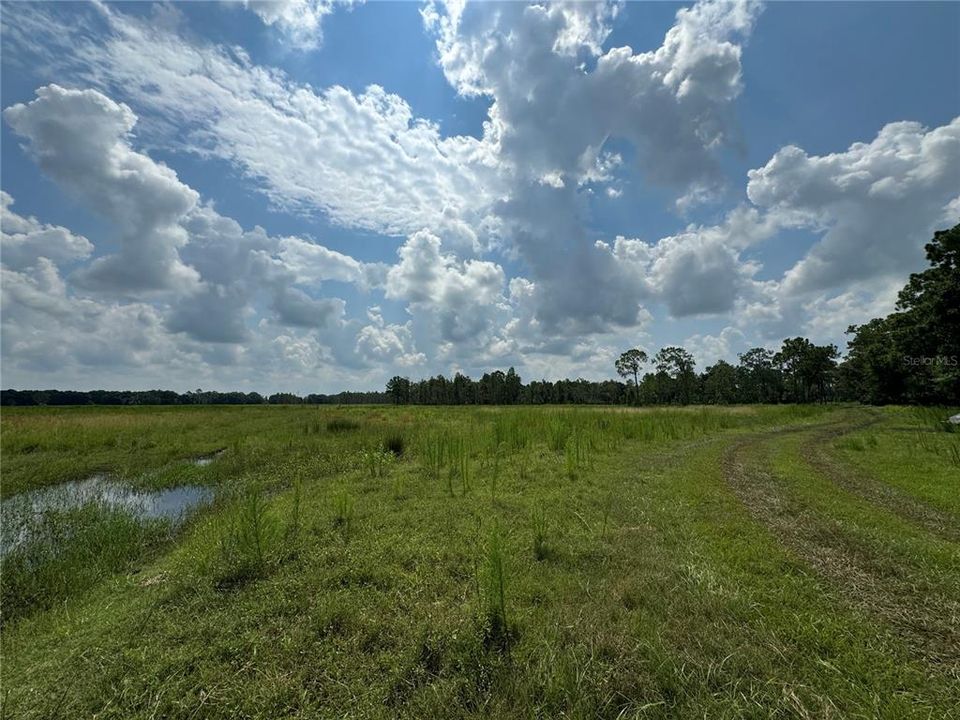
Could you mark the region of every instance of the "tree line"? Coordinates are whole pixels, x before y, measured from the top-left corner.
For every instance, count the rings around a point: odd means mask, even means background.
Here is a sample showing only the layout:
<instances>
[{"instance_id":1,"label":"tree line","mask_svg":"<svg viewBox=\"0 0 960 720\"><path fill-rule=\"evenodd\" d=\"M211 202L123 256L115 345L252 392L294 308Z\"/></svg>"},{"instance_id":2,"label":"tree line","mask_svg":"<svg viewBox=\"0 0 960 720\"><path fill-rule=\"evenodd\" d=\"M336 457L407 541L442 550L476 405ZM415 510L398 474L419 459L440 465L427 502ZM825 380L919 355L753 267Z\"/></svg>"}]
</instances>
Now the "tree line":
<instances>
[{"instance_id":1,"label":"tree line","mask_svg":"<svg viewBox=\"0 0 960 720\"><path fill-rule=\"evenodd\" d=\"M557 404L621 404L658 405L827 402L838 399L836 376L838 351L834 345L818 346L803 337L786 340L778 352L762 348L754 348L740 355L737 367L721 360L698 374L693 356L684 347L664 347L651 359L639 348L626 351L616 360L615 369L624 381L609 380L593 381L584 380L534 381L525 385L514 369L485 373L478 381L458 372L451 380L442 375L414 382L401 376L391 377L386 386L387 394L395 404L464 405Z\"/></svg>"},{"instance_id":2,"label":"tree line","mask_svg":"<svg viewBox=\"0 0 960 720\"><path fill-rule=\"evenodd\" d=\"M691 353L677 345L662 348L650 358L642 348L631 348L618 357L613 367L622 380L541 380L524 384L514 369L490 371L477 380L459 372L449 379L443 375L415 381L397 375L388 381L385 392L343 392L334 395L279 393L264 397L258 393L193 391L181 394L166 390L118 391L2 390L0 396L1 405L182 405L217 404L376 404L380 403L454 405L563 404L690 404L793 403L855 401L870 404L960 404L960 224L936 234L924 248L930 268L911 275L891 314L848 329L847 355L841 362L836 345L817 345L802 336L786 339L777 351L759 346L738 355L738 365L721 360L698 373Z\"/></svg>"},{"instance_id":3,"label":"tree line","mask_svg":"<svg viewBox=\"0 0 960 720\"><path fill-rule=\"evenodd\" d=\"M183 393L167 390L125 391L94 390L90 391L55 390L23 390L8 389L0 391L0 405L7 406L144 405L232 405L327 404L383 404L389 401L385 392L353 392L347 391L331 395L321 394L297 395L293 393L277 393L267 396L256 393L204 391L200 389Z\"/></svg>"}]
</instances>

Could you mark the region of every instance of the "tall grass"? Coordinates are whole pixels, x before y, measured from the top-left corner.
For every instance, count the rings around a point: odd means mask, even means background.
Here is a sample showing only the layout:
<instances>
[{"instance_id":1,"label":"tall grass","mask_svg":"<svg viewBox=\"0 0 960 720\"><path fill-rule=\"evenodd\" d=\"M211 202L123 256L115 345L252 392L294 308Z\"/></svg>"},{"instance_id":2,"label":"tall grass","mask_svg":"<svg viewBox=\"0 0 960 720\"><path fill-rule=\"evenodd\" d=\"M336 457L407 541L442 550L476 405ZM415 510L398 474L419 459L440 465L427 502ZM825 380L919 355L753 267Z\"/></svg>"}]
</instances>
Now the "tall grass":
<instances>
[{"instance_id":1,"label":"tall grass","mask_svg":"<svg viewBox=\"0 0 960 720\"><path fill-rule=\"evenodd\" d=\"M421 443L421 451L429 474L436 480L445 477L447 494L451 497L455 496L455 481L459 479L462 495L470 493L473 474L472 465L472 452L471 443L463 436L453 434L443 429L426 436Z\"/></svg>"},{"instance_id":2,"label":"tall grass","mask_svg":"<svg viewBox=\"0 0 960 720\"><path fill-rule=\"evenodd\" d=\"M543 506L539 506L532 512L531 517L533 544L533 552L534 556L537 561L542 561L548 558L550 554L547 538L548 536L548 522L546 510Z\"/></svg>"},{"instance_id":3,"label":"tall grass","mask_svg":"<svg viewBox=\"0 0 960 720\"><path fill-rule=\"evenodd\" d=\"M425 460L426 467L431 475L435 480L439 480L447 457L447 435L441 432L437 432L429 435L423 440L421 451Z\"/></svg>"},{"instance_id":4,"label":"tall grass","mask_svg":"<svg viewBox=\"0 0 960 720\"><path fill-rule=\"evenodd\" d=\"M509 650L513 634L509 622L507 610L507 580L502 535L499 527L493 527L489 537L484 582L484 641L487 646L503 650Z\"/></svg>"},{"instance_id":5,"label":"tall grass","mask_svg":"<svg viewBox=\"0 0 960 720\"><path fill-rule=\"evenodd\" d=\"M497 415L493 423L492 442L494 450L502 447L511 453L525 449L530 444L530 425L523 421L526 419L523 414L514 412L512 413L502 413Z\"/></svg>"},{"instance_id":6,"label":"tall grass","mask_svg":"<svg viewBox=\"0 0 960 720\"><path fill-rule=\"evenodd\" d=\"M470 446L464 437L459 437L452 443L451 452L451 470L455 469L461 480L462 493L465 495L469 493L471 488L471 467Z\"/></svg>"},{"instance_id":7,"label":"tall grass","mask_svg":"<svg viewBox=\"0 0 960 720\"><path fill-rule=\"evenodd\" d=\"M386 477L391 464L395 461L396 457L393 453L386 450L379 446L378 448L364 451L362 453L363 461L370 477L374 479Z\"/></svg>"},{"instance_id":8,"label":"tall grass","mask_svg":"<svg viewBox=\"0 0 960 720\"><path fill-rule=\"evenodd\" d=\"M498 485L500 476L501 458L498 447L497 449L493 454L490 472L490 495L491 503L496 502L497 497Z\"/></svg>"},{"instance_id":9,"label":"tall grass","mask_svg":"<svg viewBox=\"0 0 960 720\"><path fill-rule=\"evenodd\" d=\"M333 506L333 525L338 528L345 540L349 539L354 524L355 506L354 500L348 491L342 490L334 497Z\"/></svg>"},{"instance_id":10,"label":"tall grass","mask_svg":"<svg viewBox=\"0 0 960 720\"><path fill-rule=\"evenodd\" d=\"M302 488L303 484L301 475L297 475L293 484L293 494L291 507L286 530L286 535L288 539L296 539L300 533L301 525L302 495Z\"/></svg>"},{"instance_id":11,"label":"tall grass","mask_svg":"<svg viewBox=\"0 0 960 720\"><path fill-rule=\"evenodd\" d=\"M25 528L27 540L11 548L2 559L2 582L0 586L0 618L4 624L12 620L51 606L89 588L110 575L130 568L169 538L172 531L170 522L158 520L143 521L131 512L100 501L92 501L78 507L65 510L49 510L28 518L29 528Z\"/></svg>"},{"instance_id":12,"label":"tall grass","mask_svg":"<svg viewBox=\"0 0 960 720\"><path fill-rule=\"evenodd\" d=\"M949 446L949 450L951 463L955 466L960 467L960 442L956 442Z\"/></svg>"},{"instance_id":13,"label":"tall grass","mask_svg":"<svg viewBox=\"0 0 960 720\"><path fill-rule=\"evenodd\" d=\"M403 455L406 443L404 435L398 431L393 431L384 438L382 445L383 449L398 458Z\"/></svg>"},{"instance_id":14,"label":"tall grass","mask_svg":"<svg viewBox=\"0 0 960 720\"><path fill-rule=\"evenodd\" d=\"M332 433L339 433L353 431L359 429L360 425L355 421L351 419L342 417L336 417L327 422L327 430Z\"/></svg>"},{"instance_id":15,"label":"tall grass","mask_svg":"<svg viewBox=\"0 0 960 720\"><path fill-rule=\"evenodd\" d=\"M911 408L911 413L919 424L927 427L935 431L954 432L959 428L948 421L949 416L955 411L945 407L930 407L919 406Z\"/></svg>"}]
</instances>

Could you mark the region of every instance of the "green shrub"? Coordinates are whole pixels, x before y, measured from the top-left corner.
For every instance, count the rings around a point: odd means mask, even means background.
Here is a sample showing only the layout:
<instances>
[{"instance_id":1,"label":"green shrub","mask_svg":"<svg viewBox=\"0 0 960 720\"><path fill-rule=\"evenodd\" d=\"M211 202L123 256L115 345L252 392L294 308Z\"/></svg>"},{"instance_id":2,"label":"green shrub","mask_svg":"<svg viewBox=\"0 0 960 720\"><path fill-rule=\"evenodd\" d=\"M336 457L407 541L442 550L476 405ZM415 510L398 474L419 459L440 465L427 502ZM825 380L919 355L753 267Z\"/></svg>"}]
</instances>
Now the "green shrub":
<instances>
[{"instance_id":1,"label":"green shrub","mask_svg":"<svg viewBox=\"0 0 960 720\"><path fill-rule=\"evenodd\" d=\"M397 457L402 456L405 448L405 437L399 432L394 432L387 435L384 439L383 444L383 448Z\"/></svg>"},{"instance_id":2,"label":"green shrub","mask_svg":"<svg viewBox=\"0 0 960 720\"><path fill-rule=\"evenodd\" d=\"M280 533L280 527L275 517L270 514L259 487L252 485L243 491L237 509L230 514L220 536L220 555L222 564L217 577L217 586L228 587L243 583L261 575L269 561L273 560ZM297 512L299 512L299 501L297 501Z\"/></svg>"}]
</instances>

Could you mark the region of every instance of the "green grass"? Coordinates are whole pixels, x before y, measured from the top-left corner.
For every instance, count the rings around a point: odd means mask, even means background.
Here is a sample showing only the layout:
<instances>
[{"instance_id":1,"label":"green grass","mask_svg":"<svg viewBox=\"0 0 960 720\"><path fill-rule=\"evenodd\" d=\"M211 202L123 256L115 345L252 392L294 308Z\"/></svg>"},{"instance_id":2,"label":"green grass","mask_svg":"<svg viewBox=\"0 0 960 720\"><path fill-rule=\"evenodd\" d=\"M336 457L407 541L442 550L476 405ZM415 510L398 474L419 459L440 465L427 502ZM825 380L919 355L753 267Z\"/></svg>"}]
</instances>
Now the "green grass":
<instances>
[{"instance_id":1,"label":"green grass","mask_svg":"<svg viewBox=\"0 0 960 720\"><path fill-rule=\"evenodd\" d=\"M4 626L22 616L45 610L68 598L82 593L109 575L133 568L138 560L147 557L168 538L170 531L169 523L158 521L142 523L127 512L92 501L73 509L45 512L29 518L30 541L17 545L3 558L0 588L0 607Z\"/></svg>"},{"instance_id":2,"label":"green grass","mask_svg":"<svg viewBox=\"0 0 960 720\"><path fill-rule=\"evenodd\" d=\"M946 432L943 419L957 413L959 408L937 410L927 409L891 408L884 414L880 423L868 429L855 432L837 445L838 455L845 462L898 489L932 505L960 516L960 432Z\"/></svg>"},{"instance_id":3,"label":"green grass","mask_svg":"<svg viewBox=\"0 0 960 720\"><path fill-rule=\"evenodd\" d=\"M217 487L218 498L176 533L149 534L114 562L78 558L86 578L74 586L36 577L37 587L59 588L50 602L23 602L1 629L3 711L11 717L507 717L641 718L655 717L958 717L957 658L927 645L904 622L915 619L951 631L933 605L960 601L956 544L837 484L807 460L807 442L912 498L933 497L926 475L905 473L894 482L864 462L878 452L894 463L902 452L885 441L910 415L907 411L819 407L754 407L635 410L592 408L270 408L20 410L2 415L4 495L100 469L147 488L197 482ZM850 579L826 566L808 543L817 541L871 578L899 572L896 588L878 587L875 602L857 595ZM107 558L125 542L123 532L99 534ZM206 468L186 464L190 456L227 448ZM881 422L845 435L820 437L823 430L852 429L871 419L877 411ZM779 514L753 503L754 490L777 498ZM60 437L25 453L53 426ZM930 467L948 467L949 455L931 452ZM9 566L3 562L5 606ZM136 434L145 452L127 442Z\"/></svg>"}]
</instances>

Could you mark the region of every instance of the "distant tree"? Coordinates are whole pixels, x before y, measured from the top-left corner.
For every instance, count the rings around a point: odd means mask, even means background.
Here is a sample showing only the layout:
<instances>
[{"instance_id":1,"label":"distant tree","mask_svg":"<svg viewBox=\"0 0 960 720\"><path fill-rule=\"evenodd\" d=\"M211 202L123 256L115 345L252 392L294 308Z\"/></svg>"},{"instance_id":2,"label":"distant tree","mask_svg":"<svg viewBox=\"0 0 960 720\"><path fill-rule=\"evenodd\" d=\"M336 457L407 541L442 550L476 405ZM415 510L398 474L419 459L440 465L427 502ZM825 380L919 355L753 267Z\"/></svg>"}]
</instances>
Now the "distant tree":
<instances>
[{"instance_id":1,"label":"distant tree","mask_svg":"<svg viewBox=\"0 0 960 720\"><path fill-rule=\"evenodd\" d=\"M784 340L780 350L774 355L774 363L780 369L788 386L788 395L787 399L791 402L804 402L806 398L803 375L801 371L801 366L805 356L812 344L807 338L796 337Z\"/></svg>"},{"instance_id":2,"label":"distant tree","mask_svg":"<svg viewBox=\"0 0 960 720\"><path fill-rule=\"evenodd\" d=\"M876 318L862 325L849 327L848 353L840 367L838 377L844 397L870 403L960 404L960 224L949 229L937 232L925 249L930 268L912 275L899 294L895 312L884 318Z\"/></svg>"},{"instance_id":3,"label":"distant tree","mask_svg":"<svg viewBox=\"0 0 960 720\"><path fill-rule=\"evenodd\" d=\"M475 404L476 400L474 390L475 383L467 376L457 371L454 377L452 385L453 395L453 404Z\"/></svg>"},{"instance_id":4,"label":"distant tree","mask_svg":"<svg viewBox=\"0 0 960 720\"><path fill-rule=\"evenodd\" d=\"M839 351L834 345L816 346L807 338L795 337L784 341L780 351L774 357L774 364L779 367L788 386L787 399L792 402L809 402L813 400L823 402L832 397L833 376Z\"/></svg>"},{"instance_id":5,"label":"distant tree","mask_svg":"<svg viewBox=\"0 0 960 720\"><path fill-rule=\"evenodd\" d=\"M837 347L831 344L821 346L811 345L805 355L800 369L808 395L805 399L823 402L832 399L832 390L834 382L834 374L837 365L836 361L839 355Z\"/></svg>"},{"instance_id":6,"label":"distant tree","mask_svg":"<svg viewBox=\"0 0 960 720\"><path fill-rule=\"evenodd\" d=\"M853 325L848 328L847 334L853 337L848 341L847 355L839 369L838 377L843 397L871 404L881 404L901 402L906 399L910 382L911 368L904 360L901 344L898 340L895 325L889 318L877 318L859 326Z\"/></svg>"},{"instance_id":7,"label":"distant tree","mask_svg":"<svg viewBox=\"0 0 960 720\"><path fill-rule=\"evenodd\" d=\"M695 362L692 354L683 348L674 346L662 348L655 356L654 360L658 373L670 379L670 389L668 402L676 401L682 404L688 404L693 401L697 383L697 378L695 372Z\"/></svg>"},{"instance_id":8,"label":"distant tree","mask_svg":"<svg viewBox=\"0 0 960 720\"><path fill-rule=\"evenodd\" d=\"M774 363L774 351L757 347L740 354L738 372L741 397L742 402L759 403L777 402L780 398L780 374Z\"/></svg>"},{"instance_id":9,"label":"distant tree","mask_svg":"<svg viewBox=\"0 0 960 720\"><path fill-rule=\"evenodd\" d=\"M639 373L643 365L647 362L648 358L647 354L642 350L638 348L633 348L621 354L615 362L615 368L618 374L625 379L633 376L634 386L635 402L639 403Z\"/></svg>"},{"instance_id":10,"label":"distant tree","mask_svg":"<svg viewBox=\"0 0 960 720\"><path fill-rule=\"evenodd\" d=\"M394 376L387 382L386 389L387 394L392 398L394 404L404 404L410 402L411 388L411 384L409 379L398 376Z\"/></svg>"},{"instance_id":11,"label":"distant tree","mask_svg":"<svg viewBox=\"0 0 960 720\"><path fill-rule=\"evenodd\" d=\"M729 404L737 402L738 397L737 376L737 370L730 364L723 360L719 360L716 364L707 368L703 376L703 401L710 404Z\"/></svg>"},{"instance_id":12,"label":"distant tree","mask_svg":"<svg viewBox=\"0 0 960 720\"><path fill-rule=\"evenodd\" d=\"M510 367L507 372L504 378L504 395L503 402L507 404L515 404L520 402L522 390L522 380L513 367Z\"/></svg>"}]
</instances>

